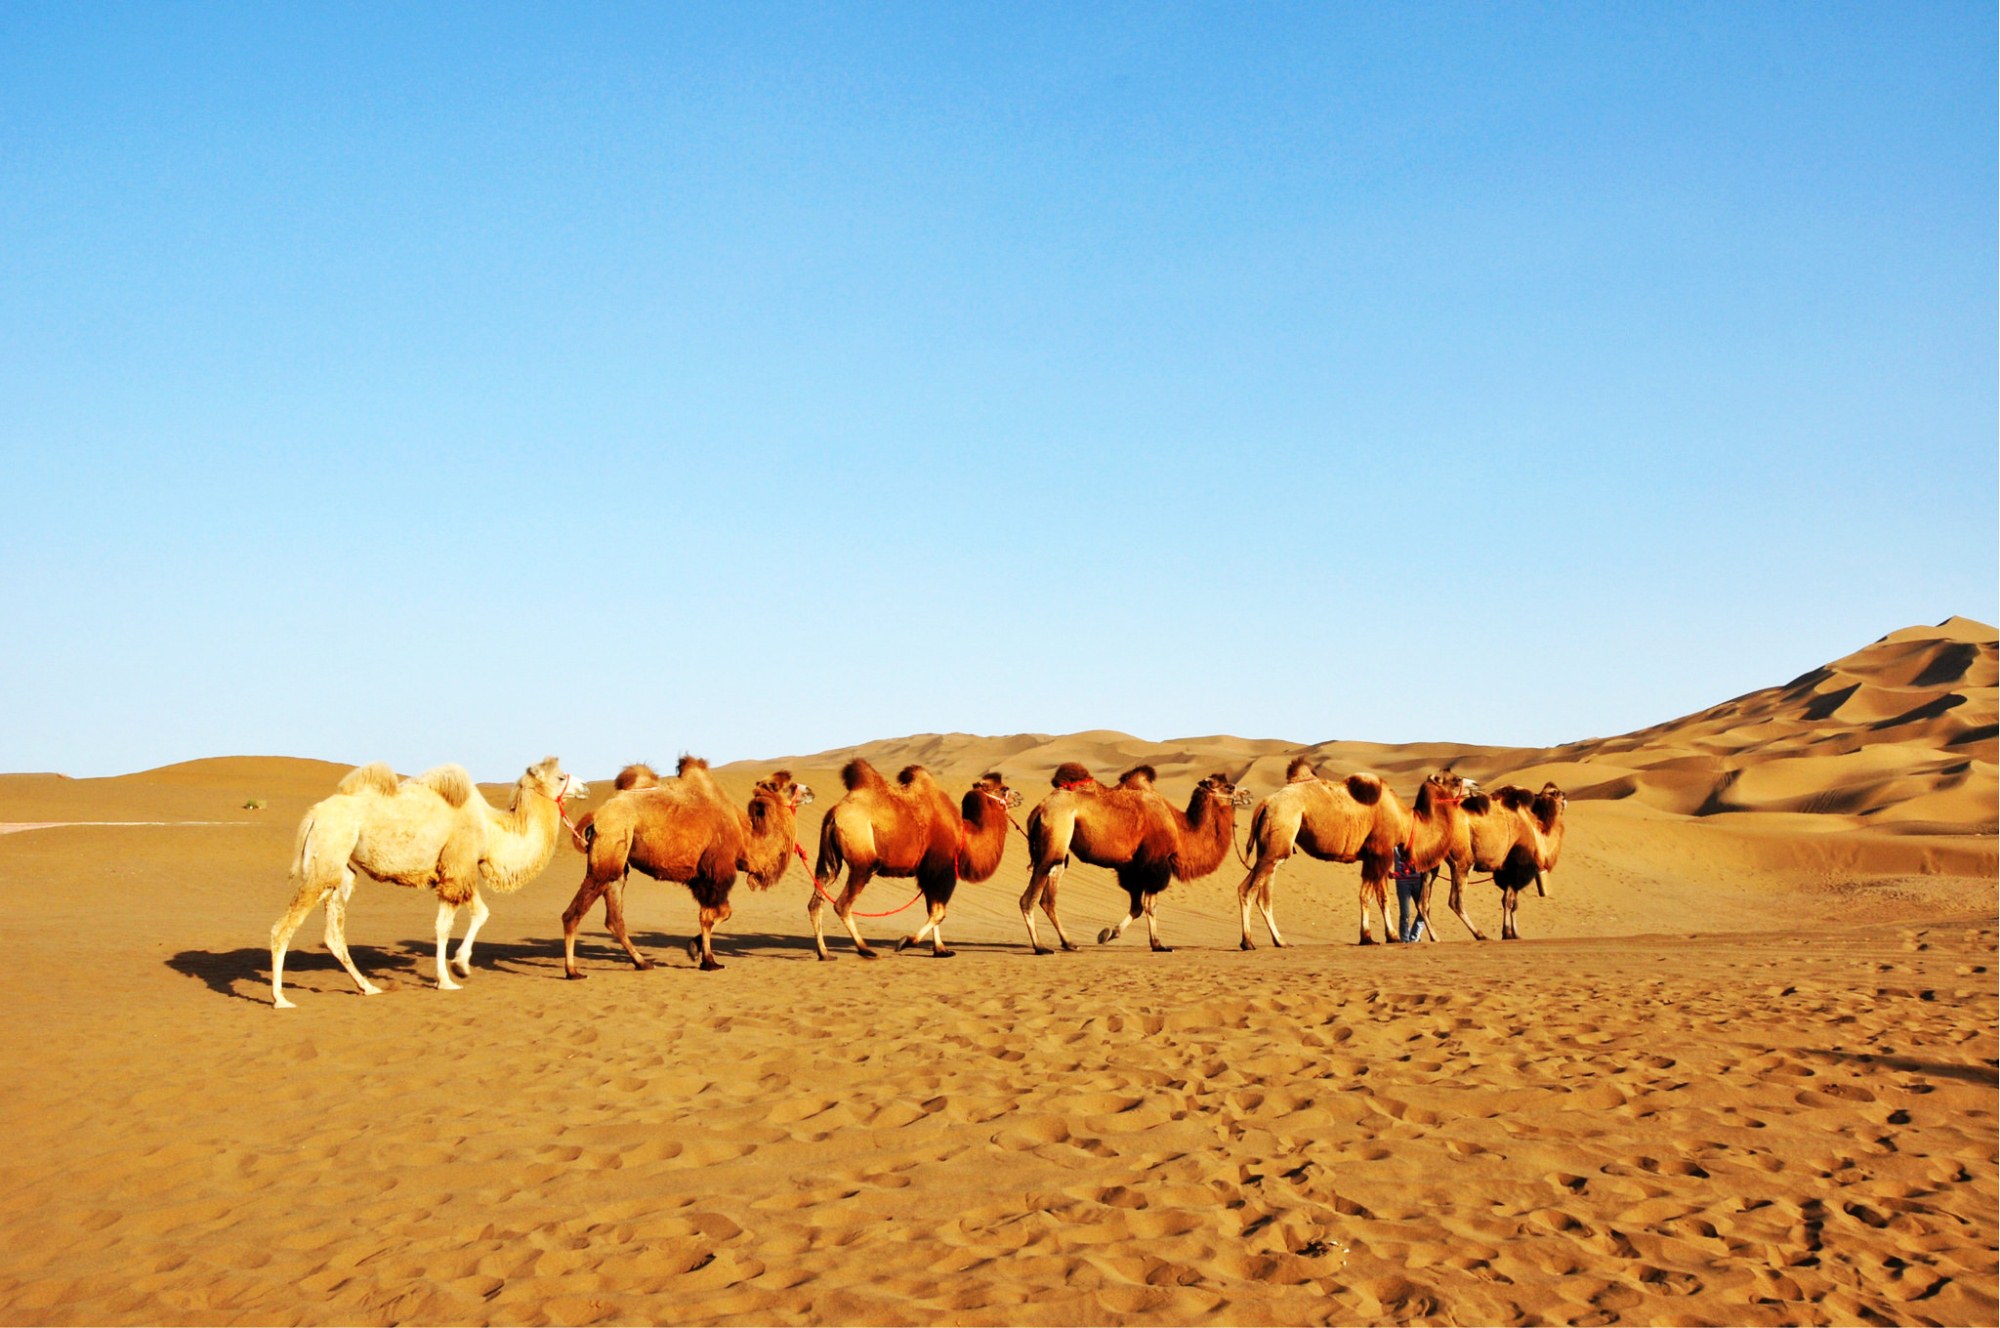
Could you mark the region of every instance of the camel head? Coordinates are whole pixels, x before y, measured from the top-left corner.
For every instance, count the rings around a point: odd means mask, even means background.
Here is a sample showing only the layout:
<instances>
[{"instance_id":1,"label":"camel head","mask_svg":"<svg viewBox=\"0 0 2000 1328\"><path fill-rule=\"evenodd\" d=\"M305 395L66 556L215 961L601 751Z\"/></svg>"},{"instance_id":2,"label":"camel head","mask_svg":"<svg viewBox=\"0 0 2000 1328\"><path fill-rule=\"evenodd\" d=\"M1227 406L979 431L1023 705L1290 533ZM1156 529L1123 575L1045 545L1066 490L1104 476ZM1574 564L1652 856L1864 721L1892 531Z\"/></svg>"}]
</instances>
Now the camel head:
<instances>
[{"instance_id":1,"label":"camel head","mask_svg":"<svg viewBox=\"0 0 2000 1328\"><path fill-rule=\"evenodd\" d=\"M753 801L761 795L767 795L770 799L783 802L791 811L814 802L814 794L808 785L793 781L789 770L779 770L768 777L757 781L753 790Z\"/></svg>"},{"instance_id":2,"label":"camel head","mask_svg":"<svg viewBox=\"0 0 2000 1328\"><path fill-rule=\"evenodd\" d=\"M1457 776L1448 768L1431 773L1424 782L1433 801L1451 804L1460 803L1469 791L1468 781Z\"/></svg>"},{"instance_id":3,"label":"camel head","mask_svg":"<svg viewBox=\"0 0 2000 1328\"><path fill-rule=\"evenodd\" d=\"M1245 808L1251 804L1252 798L1248 790L1238 788L1220 771L1203 778L1198 786L1201 790L1235 808Z\"/></svg>"},{"instance_id":4,"label":"camel head","mask_svg":"<svg viewBox=\"0 0 2000 1328\"><path fill-rule=\"evenodd\" d=\"M581 781L575 780L563 770L557 757L551 755L535 765L528 767L519 784L529 788L558 803L567 798L588 796L588 786Z\"/></svg>"},{"instance_id":5,"label":"camel head","mask_svg":"<svg viewBox=\"0 0 2000 1328\"><path fill-rule=\"evenodd\" d=\"M998 801L1005 808L1010 810L1022 805L1023 795L1005 784L999 772L989 771L973 784L973 791Z\"/></svg>"}]
</instances>

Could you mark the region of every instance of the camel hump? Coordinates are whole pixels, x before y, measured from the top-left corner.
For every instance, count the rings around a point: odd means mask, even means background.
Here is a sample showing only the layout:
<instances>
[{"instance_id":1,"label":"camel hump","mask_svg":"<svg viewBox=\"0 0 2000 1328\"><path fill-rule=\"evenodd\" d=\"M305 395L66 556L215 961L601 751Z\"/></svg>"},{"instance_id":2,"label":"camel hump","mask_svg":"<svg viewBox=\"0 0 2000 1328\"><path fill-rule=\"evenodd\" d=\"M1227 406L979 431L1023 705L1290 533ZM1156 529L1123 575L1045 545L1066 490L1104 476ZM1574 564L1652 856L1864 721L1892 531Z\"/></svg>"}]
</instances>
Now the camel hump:
<instances>
[{"instance_id":1,"label":"camel hump","mask_svg":"<svg viewBox=\"0 0 2000 1328\"><path fill-rule=\"evenodd\" d=\"M1518 786L1506 785L1497 790L1495 796L1500 803L1509 810L1518 811L1531 809L1536 797L1526 789Z\"/></svg>"},{"instance_id":2,"label":"camel hump","mask_svg":"<svg viewBox=\"0 0 2000 1328\"><path fill-rule=\"evenodd\" d=\"M926 768L919 764L912 764L902 769L897 776L898 783L906 788L913 788L923 786L933 786L936 782Z\"/></svg>"},{"instance_id":3,"label":"camel hump","mask_svg":"<svg viewBox=\"0 0 2000 1328\"><path fill-rule=\"evenodd\" d=\"M463 766L455 764L447 764L433 768L416 777L414 781L436 792L446 803L455 808L464 806L471 799L474 789L473 781Z\"/></svg>"},{"instance_id":4,"label":"camel hump","mask_svg":"<svg viewBox=\"0 0 2000 1328\"><path fill-rule=\"evenodd\" d=\"M1094 782L1094 778L1087 767L1077 762L1064 762L1058 766L1051 778L1051 786L1058 789L1081 783Z\"/></svg>"},{"instance_id":5,"label":"camel hump","mask_svg":"<svg viewBox=\"0 0 2000 1328\"><path fill-rule=\"evenodd\" d=\"M851 760L842 767L841 776L844 787L851 791L865 787L878 788L886 787L886 782L877 770L866 759L856 758Z\"/></svg>"},{"instance_id":6,"label":"camel hump","mask_svg":"<svg viewBox=\"0 0 2000 1328\"><path fill-rule=\"evenodd\" d=\"M391 795L395 792L400 782L392 768L384 762L374 762L357 767L342 778L336 788L336 793L349 795L368 793Z\"/></svg>"},{"instance_id":7,"label":"camel hump","mask_svg":"<svg viewBox=\"0 0 2000 1328\"><path fill-rule=\"evenodd\" d=\"M1318 776L1311 759L1301 756L1292 759L1286 768L1286 782L1301 782L1311 780Z\"/></svg>"},{"instance_id":8,"label":"camel hump","mask_svg":"<svg viewBox=\"0 0 2000 1328\"><path fill-rule=\"evenodd\" d=\"M1122 773L1117 781L1119 786L1124 788L1151 789L1157 777L1154 767L1144 764L1133 767Z\"/></svg>"},{"instance_id":9,"label":"camel hump","mask_svg":"<svg viewBox=\"0 0 2000 1328\"><path fill-rule=\"evenodd\" d=\"M622 791L656 787L660 781L657 774L647 763L631 763L620 771L615 782L615 790Z\"/></svg>"},{"instance_id":10,"label":"camel hump","mask_svg":"<svg viewBox=\"0 0 2000 1328\"><path fill-rule=\"evenodd\" d=\"M1349 794L1357 803L1364 805L1373 805L1380 801L1384 787L1381 780L1373 775L1358 773L1349 776L1344 782Z\"/></svg>"},{"instance_id":11,"label":"camel hump","mask_svg":"<svg viewBox=\"0 0 2000 1328\"><path fill-rule=\"evenodd\" d=\"M1470 794L1462 800L1461 808L1468 816L1482 816L1490 813L1492 802L1490 795L1483 793Z\"/></svg>"},{"instance_id":12,"label":"camel hump","mask_svg":"<svg viewBox=\"0 0 2000 1328\"><path fill-rule=\"evenodd\" d=\"M705 759L684 753L678 760L676 770L678 776L687 777L692 770L705 770L709 769L709 764Z\"/></svg>"}]
</instances>

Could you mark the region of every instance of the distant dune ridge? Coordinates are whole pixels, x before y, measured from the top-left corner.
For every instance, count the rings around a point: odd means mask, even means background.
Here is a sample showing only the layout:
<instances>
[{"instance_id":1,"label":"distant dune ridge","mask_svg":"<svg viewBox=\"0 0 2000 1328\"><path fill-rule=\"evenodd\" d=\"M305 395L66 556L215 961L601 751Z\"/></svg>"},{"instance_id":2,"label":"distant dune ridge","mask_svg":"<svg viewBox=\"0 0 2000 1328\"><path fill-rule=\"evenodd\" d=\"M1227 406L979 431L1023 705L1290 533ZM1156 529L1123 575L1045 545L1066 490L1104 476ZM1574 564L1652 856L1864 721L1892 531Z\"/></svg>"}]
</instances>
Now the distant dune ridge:
<instances>
[{"instance_id":1,"label":"distant dune ridge","mask_svg":"<svg viewBox=\"0 0 2000 1328\"><path fill-rule=\"evenodd\" d=\"M0 775L0 822L44 827L0 836L0 989L8 1080L0 1099L0 1325L96 1323L1986 1323L2000 1314L2000 1124L1996 1124L1996 632L1956 619L1898 633L1796 679L1636 733L1534 749L1082 734L922 735L714 769L732 803L779 768L828 791L857 756L886 772L921 762L954 797L992 769L1034 804L1064 761L1107 779L1143 763L1175 803L1214 770L1261 798L1301 754L1328 775L1372 770L1406 799L1441 764L1484 782L1568 788L1567 838L1547 896L1522 901L1519 940L1479 943L1436 907L1437 944L1355 946L1358 867L1294 859L1277 885L1288 949L1238 950L1237 861L1159 896L1169 955L1132 938L1036 957L1019 912L1028 854L1010 827L995 876L956 889L949 960L909 951L863 962L844 935L817 961L797 859L765 891L738 889L713 942L727 969L700 973L686 949L697 911L686 887L633 877L624 901L633 943L657 968L637 972L593 916L577 940L588 982L565 982L561 914L586 866L568 842L521 892L496 901L463 990L437 991L433 896L363 881L346 932L381 994L364 998L309 926L284 970L295 1010L271 1009L269 927L285 906L294 828L348 768L295 758L218 758L108 779ZM1063 913L1088 937L1128 906L1107 871L1076 865L1063 877ZM908 880L877 880L858 908L890 915L916 893ZM671 759L674 733L631 733L629 758ZM885 942L919 925L914 906L869 926ZM1474 883L1468 916L1497 922L1496 889ZM613 771L579 771L596 789L571 815L604 806ZM814 845L830 796L798 816L798 839ZM561 735L529 734L521 760L564 749Z\"/></svg>"},{"instance_id":2,"label":"distant dune ridge","mask_svg":"<svg viewBox=\"0 0 2000 1328\"><path fill-rule=\"evenodd\" d=\"M1287 760L1303 753L1325 773L1367 770L1389 775L1406 794L1427 771L1445 764L1484 783L1561 784L1574 802L1625 801L1672 816L1706 818L1762 813L1809 815L1813 822L1779 822L1799 834L1861 828L1901 835L1992 836L1996 831L1996 712L2000 712L1995 670L2000 634L1985 624L1955 616L1934 627L1909 627L1792 680L1635 733L1535 749L1427 743L1398 746L1336 740L1308 745L1220 736L1153 743L1112 731L979 738L961 734L913 736L785 759L806 767L831 767L859 755L883 765L920 761L943 773L1003 766L1026 786L1026 775L1076 760L1106 778L1139 759L1156 766L1163 781L1192 779L1218 765L1259 795L1282 784Z\"/></svg>"}]
</instances>

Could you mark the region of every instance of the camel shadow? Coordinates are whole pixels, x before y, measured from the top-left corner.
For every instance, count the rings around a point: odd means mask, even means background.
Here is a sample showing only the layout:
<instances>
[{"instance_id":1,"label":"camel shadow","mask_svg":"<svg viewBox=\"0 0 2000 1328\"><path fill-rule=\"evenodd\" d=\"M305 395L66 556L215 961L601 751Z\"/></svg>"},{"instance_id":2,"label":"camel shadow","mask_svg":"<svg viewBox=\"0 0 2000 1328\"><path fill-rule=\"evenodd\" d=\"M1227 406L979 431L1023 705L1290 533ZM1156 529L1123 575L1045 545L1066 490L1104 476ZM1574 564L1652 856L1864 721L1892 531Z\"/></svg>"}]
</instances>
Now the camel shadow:
<instances>
[{"instance_id":1,"label":"camel shadow","mask_svg":"<svg viewBox=\"0 0 2000 1328\"><path fill-rule=\"evenodd\" d=\"M1991 1063L1973 1064L1928 1060L1902 1055L1812 1049L1810 1054L1824 1058L1935 1078L1958 1080L1992 1087L2000 1080L2000 1070Z\"/></svg>"},{"instance_id":2,"label":"camel shadow","mask_svg":"<svg viewBox=\"0 0 2000 1328\"><path fill-rule=\"evenodd\" d=\"M243 947L225 951L183 950L164 961L175 972L200 981L216 994L257 1004L269 1004L270 954L269 947ZM375 978L398 982L419 980L413 965L396 952L378 947L350 945L351 955L364 972ZM286 956L287 983L301 973L332 972L346 985L350 981L334 956L322 950L289 950ZM252 985L248 992L239 988L246 980Z\"/></svg>"}]
</instances>

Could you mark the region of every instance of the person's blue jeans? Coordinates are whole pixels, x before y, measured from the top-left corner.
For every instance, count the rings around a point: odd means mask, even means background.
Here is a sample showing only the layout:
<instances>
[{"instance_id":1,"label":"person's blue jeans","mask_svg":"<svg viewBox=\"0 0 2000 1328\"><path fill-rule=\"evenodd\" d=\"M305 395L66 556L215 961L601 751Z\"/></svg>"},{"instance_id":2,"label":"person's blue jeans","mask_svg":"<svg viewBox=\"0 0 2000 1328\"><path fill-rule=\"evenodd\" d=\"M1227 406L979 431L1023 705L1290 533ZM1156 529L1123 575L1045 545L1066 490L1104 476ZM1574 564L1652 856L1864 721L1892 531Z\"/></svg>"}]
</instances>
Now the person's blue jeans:
<instances>
[{"instance_id":1,"label":"person's blue jeans","mask_svg":"<svg viewBox=\"0 0 2000 1328\"><path fill-rule=\"evenodd\" d=\"M1423 876L1408 878L1396 878L1396 887L1399 909L1398 938L1405 942L1417 941L1416 926L1421 919L1418 904L1423 885Z\"/></svg>"}]
</instances>

